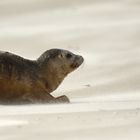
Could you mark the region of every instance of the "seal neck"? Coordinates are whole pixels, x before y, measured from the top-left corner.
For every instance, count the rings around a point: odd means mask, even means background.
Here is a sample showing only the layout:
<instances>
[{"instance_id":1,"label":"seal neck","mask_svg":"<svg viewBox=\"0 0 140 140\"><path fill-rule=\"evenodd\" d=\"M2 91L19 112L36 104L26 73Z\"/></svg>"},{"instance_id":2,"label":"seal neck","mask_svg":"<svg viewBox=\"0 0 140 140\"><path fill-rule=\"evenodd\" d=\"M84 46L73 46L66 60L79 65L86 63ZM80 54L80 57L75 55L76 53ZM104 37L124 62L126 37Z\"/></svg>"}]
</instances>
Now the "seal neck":
<instances>
[{"instance_id":1,"label":"seal neck","mask_svg":"<svg viewBox=\"0 0 140 140\"><path fill-rule=\"evenodd\" d=\"M62 73L62 70L56 67L53 67L55 66L48 64L50 65L45 65L40 68L40 75L41 79L43 82L43 84L45 84L46 89L49 93L55 90L62 82L66 76L66 74Z\"/></svg>"}]
</instances>

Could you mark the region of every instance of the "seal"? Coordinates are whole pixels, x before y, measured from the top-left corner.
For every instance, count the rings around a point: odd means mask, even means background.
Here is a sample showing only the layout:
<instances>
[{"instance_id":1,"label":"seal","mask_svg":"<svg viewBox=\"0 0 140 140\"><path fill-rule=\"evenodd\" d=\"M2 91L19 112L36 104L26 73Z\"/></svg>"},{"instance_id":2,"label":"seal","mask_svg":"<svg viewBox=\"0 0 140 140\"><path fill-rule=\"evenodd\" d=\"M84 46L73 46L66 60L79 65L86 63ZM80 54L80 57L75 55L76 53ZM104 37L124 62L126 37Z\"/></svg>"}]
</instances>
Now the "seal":
<instances>
[{"instance_id":1,"label":"seal","mask_svg":"<svg viewBox=\"0 0 140 140\"><path fill-rule=\"evenodd\" d=\"M78 68L83 62L84 61L83 57L75 54L69 51L60 49L50 49L52 50L48 50L41 55L37 60L29 60L14 54L7 52L0 52L0 103L3 104L14 104L35 103L69 103L70 101L67 96L64 95L56 98L51 95L50 93L57 89L57 88L62 82L67 75Z\"/></svg>"}]
</instances>

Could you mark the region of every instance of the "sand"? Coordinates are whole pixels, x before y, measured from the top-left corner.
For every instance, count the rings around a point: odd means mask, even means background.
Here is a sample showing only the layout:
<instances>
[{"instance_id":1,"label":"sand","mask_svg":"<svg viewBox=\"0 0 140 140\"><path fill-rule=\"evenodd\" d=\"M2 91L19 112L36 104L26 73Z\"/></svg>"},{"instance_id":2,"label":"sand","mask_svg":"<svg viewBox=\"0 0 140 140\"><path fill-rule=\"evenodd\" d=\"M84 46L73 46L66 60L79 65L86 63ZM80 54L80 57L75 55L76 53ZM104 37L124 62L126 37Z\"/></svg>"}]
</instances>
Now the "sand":
<instances>
[{"instance_id":1,"label":"sand","mask_svg":"<svg viewBox=\"0 0 140 140\"><path fill-rule=\"evenodd\" d=\"M63 0L5 0L0 2L0 50L9 51L30 59L35 59L46 50L52 48L58 48L67 49L79 54L85 58L85 62L79 69L68 76L60 87L52 94L55 96L66 94L70 99L72 104L52 105L36 105L14 106L0 106L0 140L24 140L28 139L33 140L115 140L139 140L140 134L140 48L140 4L139 0L123 0L119 1L107 0L73 0L69 1Z\"/></svg>"}]
</instances>

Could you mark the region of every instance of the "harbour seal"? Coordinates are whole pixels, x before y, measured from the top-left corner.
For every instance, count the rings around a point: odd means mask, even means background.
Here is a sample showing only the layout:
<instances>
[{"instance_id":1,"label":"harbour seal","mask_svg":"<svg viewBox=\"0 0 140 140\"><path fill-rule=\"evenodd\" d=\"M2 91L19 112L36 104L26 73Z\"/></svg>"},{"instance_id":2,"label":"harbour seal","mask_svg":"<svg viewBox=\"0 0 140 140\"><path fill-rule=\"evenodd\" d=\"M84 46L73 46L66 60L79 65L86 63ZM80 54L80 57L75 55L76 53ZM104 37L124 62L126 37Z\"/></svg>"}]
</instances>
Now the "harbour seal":
<instances>
[{"instance_id":1,"label":"harbour seal","mask_svg":"<svg viewBox=\"0 0 140 140\"><path fill-rule=\"evenodd\" d=\"M0 52L0 103L3 104L12 104L33 103L68 103L70 102L67 96L64 95L56 98L51 95L50 93L57 89L57 88L61 83L67 75L76 69L82 64L84 60L82 56L76 55L69 51L60 49L50 49L52 50L48 50L41 55L37 60L29 60L14 54L7 52Z\"/></svg>"}]
</instances>

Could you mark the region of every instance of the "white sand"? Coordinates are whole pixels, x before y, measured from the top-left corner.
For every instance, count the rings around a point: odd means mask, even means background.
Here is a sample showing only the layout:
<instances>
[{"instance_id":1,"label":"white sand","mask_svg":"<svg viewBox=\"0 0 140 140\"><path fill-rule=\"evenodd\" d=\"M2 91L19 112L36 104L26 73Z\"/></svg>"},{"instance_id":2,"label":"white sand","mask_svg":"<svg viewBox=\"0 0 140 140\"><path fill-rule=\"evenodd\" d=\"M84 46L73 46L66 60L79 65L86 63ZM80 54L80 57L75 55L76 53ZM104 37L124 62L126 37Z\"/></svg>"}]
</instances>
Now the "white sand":
<instances>
[{"instance_id":1,"label":"white sand","mask_svg":"<svg viewBox=\"0 0 140 140\"><path fill-rule=\"evenodd\" d=\"M10 51L21 55L27 58L34 59L38 57L44 51L51 48L59 48L68 49L84 56L85 62L82 67L70 75L63 83L53 94L56 96L64 94L68 95L72 103L69 105L40 105L18 106L0 106L0 140L86 140L140 140L140 52L140 0L127 0L115 1L107 0L103 1L99 0L41 0L4 0L0 2L0 50Z\"/></svg>"}]
</instances>

